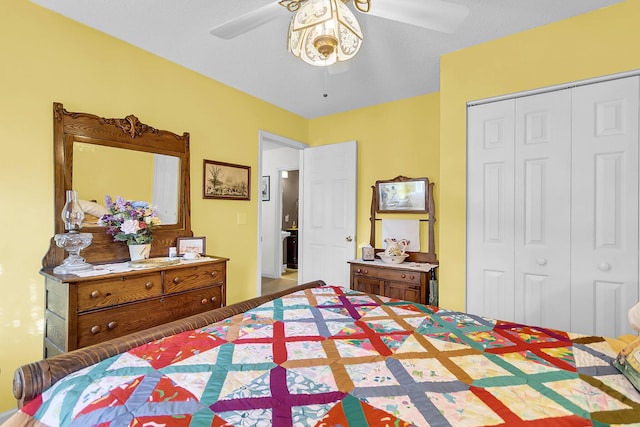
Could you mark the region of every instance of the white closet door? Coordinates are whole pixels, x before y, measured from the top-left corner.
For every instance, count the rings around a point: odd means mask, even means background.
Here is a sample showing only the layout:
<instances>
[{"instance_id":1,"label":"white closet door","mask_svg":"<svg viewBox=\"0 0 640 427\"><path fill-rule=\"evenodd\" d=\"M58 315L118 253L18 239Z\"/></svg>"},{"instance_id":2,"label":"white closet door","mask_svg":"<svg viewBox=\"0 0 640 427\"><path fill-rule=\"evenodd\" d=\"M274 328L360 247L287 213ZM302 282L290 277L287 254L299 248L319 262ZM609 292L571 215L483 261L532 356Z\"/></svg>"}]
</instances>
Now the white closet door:
<instances>
[{"instance_id":1,"label":"white closet door","mask_svg":"<svg viewBox=\"0 0 640 427\"><path fill-rule=\"evenodd\" d=\"M468 108L468 127L467 238L467 312L505 320L514 320L514 227L513 223L514 165L513 141L514 135L514 100L508 100Z\"/></svg>"},{"instance_id":2,"label":"white closet door","mask_svg":"<svg viewBox=\"0 0 640 427\"><path fill-rule=\"evenodd\" d=\"M638 77L633 77L575 88L573 94L573 155L572 178L573 182L572 203L572 331L598 335L613 336L631 332L627 318L627 311L638 299Z\"/></svg>"},{"instance_id":3,"label":"white closet door","mask_svg":"<svg viewBox=\"0 0 640 427\"><path fill-rule=\"evenodd\" d=\"M571 143L571 90L563 90L518 98L515 103L515 256L514 286L515 290L515 321L522 323L566 330L570 330L570 221L571 203L570 199Z\"/></svg>"}]
</instances>

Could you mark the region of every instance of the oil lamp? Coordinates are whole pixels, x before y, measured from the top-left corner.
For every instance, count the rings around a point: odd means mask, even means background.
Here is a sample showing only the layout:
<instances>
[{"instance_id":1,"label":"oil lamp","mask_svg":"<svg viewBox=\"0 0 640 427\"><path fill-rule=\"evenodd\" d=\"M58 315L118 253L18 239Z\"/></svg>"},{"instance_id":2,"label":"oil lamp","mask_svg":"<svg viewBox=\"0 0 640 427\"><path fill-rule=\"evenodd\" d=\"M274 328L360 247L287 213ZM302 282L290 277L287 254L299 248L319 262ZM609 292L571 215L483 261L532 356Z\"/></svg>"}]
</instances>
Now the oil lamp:
<instances>
[{"instance_id":1,"label":"oil lamp","mask_svg":"<svg viewBox=\"0 0 640 427\"><path fill-rule=\"evenodd\" d=\"M84 213L77 200L77 192L72 190L66 190L66 202L61 213L62 218L64 222L66 232L62 234L55 234L54 239L57 246L63 249L70 254L60 265L54 268L53 272L56 274L72 274L93 269L92 265L88 263L79 255L81 250L86 248L91 244L93 235L90 233L81 233L80 231L84 217Z\"/></svg>"}]
</instances>

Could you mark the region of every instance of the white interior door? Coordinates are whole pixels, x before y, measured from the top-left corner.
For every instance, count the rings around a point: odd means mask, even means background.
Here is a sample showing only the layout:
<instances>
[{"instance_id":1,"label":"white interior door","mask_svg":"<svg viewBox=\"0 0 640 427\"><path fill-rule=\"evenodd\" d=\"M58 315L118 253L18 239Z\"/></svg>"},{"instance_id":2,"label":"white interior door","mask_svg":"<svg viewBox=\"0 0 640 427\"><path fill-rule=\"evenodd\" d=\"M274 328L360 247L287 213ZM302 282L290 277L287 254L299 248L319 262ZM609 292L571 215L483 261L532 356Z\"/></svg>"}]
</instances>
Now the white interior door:
<instances>
[{"instance_id":1,"label":"white interior door","mask_svg":"<svg viewBox=\"0 0 640 427\"><path fill-rule=\"evenodd\" d=\"M467 217L467 312L505 320L514 319L514 227L513 223L514 211L514 99L468 108L468 144Z\"/></svg>"},{"instance_id":2,"label":"white interior door","mask_svg":"<svg viewBox=\"0 0 640 427\"><path fill-rule=\"evenodd\" d=\"M571 256L570 227L571 202L568 196L571 192L571 90L562 90L515 99L515 243L514 247L515 261L514 285L515 289L515 322L566 330L570 330L570 260Z\"/></svg>"},{"instance_id":3,"label":"white interior door","mask_svg":"<svg viewBox=\"0 0 640 427\"><path fill-rule=\"evenodd\" d=\"M154 154L154 174L152 202L154 206L158 206L158 214L163 224L177 224L179 206L178 205L178 200L180 180L180 159L177 157L158 154Z\"/></svg>"},{"instance_id":4,"label":"white interior door","mask_svg":"<svg viewBox=\"0 0 640 427\"><path fill-rule=\"evenodd\" d=\"M624 333L632 333L627 318L628 309L638 300L638 113L639 76L575 88L573 96L574 119L573 124L572 261L572 308L572 331L614 337Z\"/></svg>"},{"instance_id":5,"label":"white interior door","mask_svg":"<svg viewBox=\"0 0 640 427\"><path fill-rule=\"evenodd\" d=\"M327 284L349 286L349 268L348 261L355 258L356 240L356 189L357 167L357 142L349 142L305 148L302 175L303 185L301 231L299 245L301 264L302 283L319 279L324 280Z\"/></svg>"}]
</instances>

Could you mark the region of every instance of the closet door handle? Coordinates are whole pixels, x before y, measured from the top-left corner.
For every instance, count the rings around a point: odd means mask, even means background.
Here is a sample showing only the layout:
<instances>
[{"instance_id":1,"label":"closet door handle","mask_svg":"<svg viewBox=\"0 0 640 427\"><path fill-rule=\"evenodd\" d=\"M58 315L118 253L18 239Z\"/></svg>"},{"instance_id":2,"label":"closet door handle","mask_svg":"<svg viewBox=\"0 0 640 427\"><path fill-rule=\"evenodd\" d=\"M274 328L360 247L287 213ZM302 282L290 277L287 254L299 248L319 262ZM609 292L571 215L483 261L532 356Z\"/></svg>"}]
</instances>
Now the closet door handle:
<instances>
[{"instance_id":1,"label":"closet door handle","mask_svg":"<svg viewBox=\"0 0 640 427\"><path fill-rule=\"evenodd\" d=\"M538 265L543 266L547 264L547 259L545 258L538 258L536 261Z\"/></svg>"},{"instance_id":2,"label":"closet door handle","mask_svg":"<svg viewBox=\"0 0 640 427\"><path fill-rule=\"evenodd\" d=\"M611 268L610 264L609 264L605 262L598 264L598 269L601 271L605 272L610 270Z\"/></svg>"}]
</instances>

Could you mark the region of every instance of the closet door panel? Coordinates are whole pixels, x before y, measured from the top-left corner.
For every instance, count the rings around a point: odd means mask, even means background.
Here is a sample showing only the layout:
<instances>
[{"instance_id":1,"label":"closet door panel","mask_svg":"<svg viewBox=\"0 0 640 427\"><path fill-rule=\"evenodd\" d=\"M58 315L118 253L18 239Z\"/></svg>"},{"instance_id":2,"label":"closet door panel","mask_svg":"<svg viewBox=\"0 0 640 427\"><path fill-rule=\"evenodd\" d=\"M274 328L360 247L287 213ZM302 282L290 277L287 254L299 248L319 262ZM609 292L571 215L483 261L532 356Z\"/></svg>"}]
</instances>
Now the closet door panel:
<instances>
[{"instance_id":1,"label":"closet door panel","mask_svg":"<svg viewBox=\"0 0 640 427\"><path fill-rule=\"evenodd\" d=\"M513 206L513 143L514 121L514 100L510 100L468 108L468 142L467 221L467 308L468 312L505 320L514 320L513 267L514 263Z\"/></svg>"},{"instance_id":2,"label":"closet door panel","mask_svg":"<svg viewBox=\"0 0 640 427\"><path fill-rule=\"evenodd\" d=\"M514 217L515 221L515 258L514 283L516 322L568 330L570 326L570 198L571 184L570 180L571 160L571 94L569 89L518 98L515 105L515 165L514 169L515 195Z\"/></svg>"},{"instance_id":3,"label":"closet door panel","mask_svg":"<svg viewBox=\"0 0 640 427\"><path fill-rule=\"evenodd\" d=\"M638 299L638 95L639 91L638 76L574 88L573 98L574 118L573 122L572 211L572 314L571 331L613 336L632 332L627 319L627 311Z\"/></svg>"}]
</instances>

